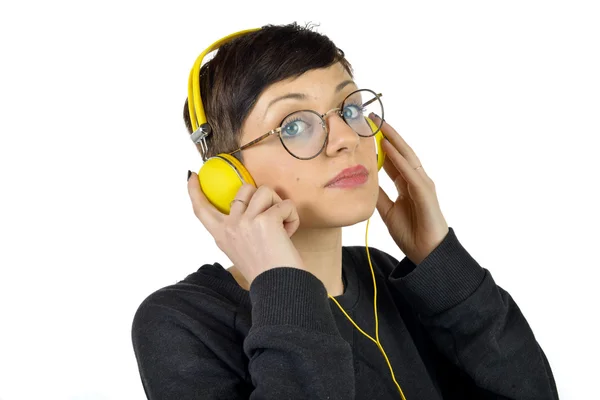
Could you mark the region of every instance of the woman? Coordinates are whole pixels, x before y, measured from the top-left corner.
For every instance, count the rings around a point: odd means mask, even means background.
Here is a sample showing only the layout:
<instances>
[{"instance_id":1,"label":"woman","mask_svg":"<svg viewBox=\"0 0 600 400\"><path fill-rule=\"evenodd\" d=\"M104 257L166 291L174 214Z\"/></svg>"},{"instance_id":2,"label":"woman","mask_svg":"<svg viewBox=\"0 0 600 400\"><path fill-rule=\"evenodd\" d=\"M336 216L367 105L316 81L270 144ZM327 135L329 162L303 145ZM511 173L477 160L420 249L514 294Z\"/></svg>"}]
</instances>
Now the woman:
<instances>
[{"instance_id":1,"label":"woman","mask_svg":"<svg viewBox=\"0 0 600 400\"><path fill-rule=\"evenodd\" d=\"M351 68L343 53L325 36L293 24L282 26L266 26L225 43L200 71L202 101L211 130L199 150L205 160L220 153L232 153L246 168L257 185L245 184L239 189L228 213L218 210L205 196L196 173L188 174L188 189L194 212L234 265L225 270L219 263L206 264L179 283L158 290L142 301L133 321L132 338L143 386L149 399L492 399L558 399L550 365L516 303L462 247L453 229L449 228L439 207L433 183L414 152L392 127L376 115L369 116L386 137L381 146L387 155L384 168L398 189L398 198L393 202L378 185L376 149L373 138L360 132L351 122L362 110L352 98L364 93L353 81ZM383 251L362 246L342 246L342 228L369 219L376 208L405 258L399 262ZM187 100L183 113L189 133L193 132ZM276 130L279 140L268 136L255 143L250 142Z\"/></svg>"}]
</instances>

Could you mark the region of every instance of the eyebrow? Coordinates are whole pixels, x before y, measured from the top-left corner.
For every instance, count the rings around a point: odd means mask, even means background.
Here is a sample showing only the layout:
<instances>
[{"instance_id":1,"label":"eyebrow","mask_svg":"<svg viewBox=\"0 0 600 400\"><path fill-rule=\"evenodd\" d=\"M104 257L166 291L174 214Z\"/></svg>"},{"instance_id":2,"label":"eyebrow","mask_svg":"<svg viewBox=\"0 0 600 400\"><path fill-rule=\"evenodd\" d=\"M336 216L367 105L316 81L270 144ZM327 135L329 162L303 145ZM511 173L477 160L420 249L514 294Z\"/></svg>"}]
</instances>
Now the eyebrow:
<instances>
[{"instance_id":1,"label":"eyebrow","mask_svg":"<svg viewBox=\"0 0 600 400\"><path fill-rule=\"evenodd\" d=\"M270 101L267 107L263 116L263 121L269 109L274 103L282 100L289 99L302 100L306 100L307 98L306 94L302 93L290 93L283 95L274 99ZM334 92L336 94L343 90L347 85L356 83L352 80L345 80L337 85Z\"/></svg>"}]
</instances>

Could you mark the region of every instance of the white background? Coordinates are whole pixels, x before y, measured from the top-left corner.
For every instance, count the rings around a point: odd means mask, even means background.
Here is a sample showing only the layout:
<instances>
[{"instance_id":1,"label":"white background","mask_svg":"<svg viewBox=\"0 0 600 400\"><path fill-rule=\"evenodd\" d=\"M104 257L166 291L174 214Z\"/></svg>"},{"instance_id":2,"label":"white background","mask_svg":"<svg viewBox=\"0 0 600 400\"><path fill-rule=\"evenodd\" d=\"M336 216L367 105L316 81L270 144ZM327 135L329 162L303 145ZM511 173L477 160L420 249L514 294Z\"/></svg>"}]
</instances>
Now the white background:
<instances>
[{"instance_id":1,"label":"white background","mask_svg":"<svg viewBox=\"0 0 600 400\"><path fill-rule=\"evenodd\" d=\"M220 262L230 266L192 211L184 177L189 169L197 171L202 165L181 118L189 71L197 55L213 41L232 32L269 23L315 22L346 54L355 69L358 85L383 92L387 119L413 147L436 184L443 213L468 251L518 303L551 363L562 399L596 398L597 394L598 327L599 155L600 115L600 14L596 2L571 1L437 2L399 3L334 1L270 2L144 2L124 1L3 2L0 8L1 63L0 88L0 400L41 399L145 399L130 339L131 321L139 303L154 290L182 279L205 263ZM370 222L369 244L402 258L376 211ZM344 229L344 245L363 244L366 222ZM382 169L382 186L393 197L393 185Z\"/></svg>"}]
</instances>

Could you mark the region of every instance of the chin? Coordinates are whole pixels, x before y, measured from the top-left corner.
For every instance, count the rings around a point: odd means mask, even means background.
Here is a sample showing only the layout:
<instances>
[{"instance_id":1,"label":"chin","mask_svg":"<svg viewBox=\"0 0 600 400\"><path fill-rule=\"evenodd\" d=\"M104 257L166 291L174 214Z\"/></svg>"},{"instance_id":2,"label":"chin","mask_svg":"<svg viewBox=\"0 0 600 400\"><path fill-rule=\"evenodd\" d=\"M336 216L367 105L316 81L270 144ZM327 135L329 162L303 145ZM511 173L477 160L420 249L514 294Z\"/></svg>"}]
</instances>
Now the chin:
<instances>
[{"instance_id":1,"label":"chin","mask_svg":"<svg viewBox=\"0 0 600 400\"><path fill-rule=\"evenodd\" d=\"M369 219L375 211L378 194L378 185L374 195L370 192L374 190L365 191L359 196L357 192L354 196L344 196L342 191L333 199L327 196L319 201L298 209L301 228L329 228L351 226Z\"/></svg>"},{"instance_id":2,"label":"chin","mask_svg":"<svg viewBox=\"0 0 600 400\"><path fill-rule=\"evenodd\" d=\"M327 221L330 226L342 227L351 226L365 221L370 218L373 214L375 210L374 206L370 207L365 207L355 208L347 211L343 213L331 214L328 217Z\"/></svg>"}]
</instances>

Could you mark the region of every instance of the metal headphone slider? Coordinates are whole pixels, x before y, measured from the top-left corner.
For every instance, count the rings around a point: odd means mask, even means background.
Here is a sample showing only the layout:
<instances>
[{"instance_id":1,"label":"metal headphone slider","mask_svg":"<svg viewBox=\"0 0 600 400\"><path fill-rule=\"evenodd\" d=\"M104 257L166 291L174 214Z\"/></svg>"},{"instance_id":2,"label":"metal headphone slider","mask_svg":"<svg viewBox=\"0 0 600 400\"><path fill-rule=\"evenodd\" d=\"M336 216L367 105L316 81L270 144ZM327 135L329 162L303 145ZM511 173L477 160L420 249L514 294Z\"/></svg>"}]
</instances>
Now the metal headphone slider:
<instances>
[{"instance_id":1,"label":"metal headphone slider","mask_svg":"<svg viewBox=\"0 0 600 400\"><path fill-rule=\"evenodd\" d=\"M208 123L204 123L195 130L191 135L191 139L194 143L199 144L201 140L202 141L209 135L213 132L212 131L211 127Z\"/></svg>"},{"instance_id":2,"label":"metal headphone slider","mask_svg":"<svg viewBox=\"0 0 600 400\"><path fill-rule=\"evenodd\" d=\"M212 127L207 123L205 123L199 126L197 130L193 132L191 136L191 140L196 144L200 144L202 149L202 155L203 161L206 161L206 155L208 150L205 138L212 133Z\"/></svg>"}]
</instances>

